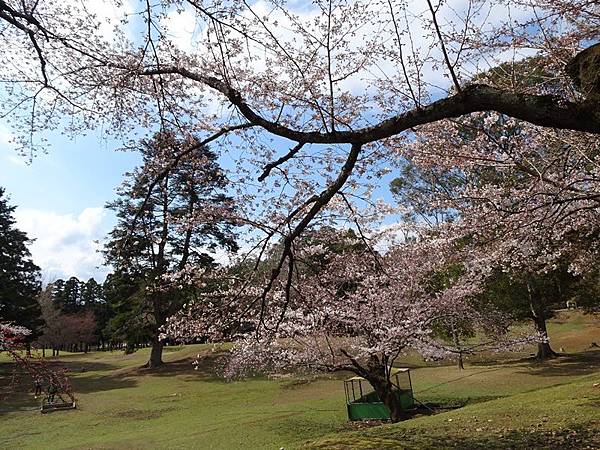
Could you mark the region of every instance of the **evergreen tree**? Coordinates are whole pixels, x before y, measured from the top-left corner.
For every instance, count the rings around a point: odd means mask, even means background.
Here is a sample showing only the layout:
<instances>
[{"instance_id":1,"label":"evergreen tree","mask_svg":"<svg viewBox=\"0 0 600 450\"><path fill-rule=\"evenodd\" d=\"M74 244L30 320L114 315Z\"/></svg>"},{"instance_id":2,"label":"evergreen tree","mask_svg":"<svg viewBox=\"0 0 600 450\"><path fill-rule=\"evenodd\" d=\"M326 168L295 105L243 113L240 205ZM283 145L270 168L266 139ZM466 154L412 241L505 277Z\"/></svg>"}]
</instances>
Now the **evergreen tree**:
<instances>
[{"instance_id":1,"label":"evergreen tree","mask_svg":"<svg viewBox=\"0 0 600 450\"><path fill-rule=\"evenodd\" d=\"M102 285L96 282L95 278L91 278L85 283L81 282L80 287L80 294L79 303L85 307L91 307L96 304L103 303L104 301L104 297Z\"/></svg>"},{"instance_id":2,"label":"evergreen tree","mask_svg":"<svg viewBox=\"0 0 600 450\"><path fill-rule=\"evenodd\" d=\"M64 287L62 298L61 310L65 313L70 314L75 313L79 311L81 306L81 299L82 283L77 277L71 277L65 282Z\"/></svg>"},{"instance_id":3,"label":"evergreen tree","mask_svg":"<svg viewBox=\"0 0 600 450\"><path fill-rule=\"evenodd\" d=\"M142 142L143 165L127 176L118 193L119 198L107 206L115 212L119 222L112 232L105 250L106 261L115 268L115 279L123 296L110 299L116 313L108 327L114 332L121 331L128 342L139 339L149 333L153 350L147 367L162 365L162 344L159 339L160 328L166 323L166 319L177 312L190 294L191 287L185 288L190 269L213 266L214 262L210 252L218 248L235 251L237 246L233 237L231 215L234 202L222 192L226 186L226 179L217 162L217 156L206 147L198 146L194 140L180 141L170 131L155 134L153 139ZM173 165L172 155L181 155ZM133 282L136 289L130 289ZM157 166L156 161L164 162Z\"/></svg>"},{"instance_id":4,"label":"evergreen tree","mask_svg":"<svg viewBox=\"0 0 600 450\"><path fill-rule=\"evenodd\" d=\"M101 332L106 340L125 342L127 346L127 352L131 352L138 345L152 341L152 322L145 311L149 305L144 300L143 296L139 295L142 291L143 277L136 277L116 272L108 275L103 287L106 303L103 310L104 316L99 320L104 320L104 327Z\"/></svg>"},{"instance_id":5,"label":"evergreen tree","mask_svg":"<svg viewBox=\"0 0 600 450\"><path fill-rule=\"evenodd\" d=\"M0 322L9 322L26 327L32 331L29 339L35 338L41 323L41 312L36 298L41 289L40 278L40 270L32 261L30 252L27 246L31 241L23 231L18 230L15 226L15 221L13 214L16 207L9 205L4 189L0 187Z\"/></svg>"},{"instance_id":6,"label":"evergreen tree","mask_svg":"<svg viewBox=\"0 0 600 450\"><path fill-rule=\"evenodd\" d=\"M57 306L65 303L64 293L65 287L65 281L61 279L58 279L51 283L50 283L48 287L51 299Z\"/></svg>"}]
</instances>

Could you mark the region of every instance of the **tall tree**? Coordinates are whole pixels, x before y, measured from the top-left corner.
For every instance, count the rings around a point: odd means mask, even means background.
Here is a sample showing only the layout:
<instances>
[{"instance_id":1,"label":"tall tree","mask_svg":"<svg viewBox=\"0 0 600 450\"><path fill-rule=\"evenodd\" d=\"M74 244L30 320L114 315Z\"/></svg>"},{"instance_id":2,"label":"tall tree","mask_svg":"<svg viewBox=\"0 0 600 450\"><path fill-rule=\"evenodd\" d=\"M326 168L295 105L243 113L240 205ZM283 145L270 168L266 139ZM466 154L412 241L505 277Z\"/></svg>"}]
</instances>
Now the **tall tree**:
<instances>
[{"instance_id":1,"label":"tall tree","mask_svg":"<svg viewBox=\"0 0 600 450\"><path fill-rule=\"evenodd\" d=\"M211 252L221 248L230 251L235 251L237 246L232 233L232 221L233 201L223 193L226 183L226 179L217 162L217 156L205 146L199 146L180 160L178 165L165 173L159 183L153 183L153 172L157 170L156 161L191 144L178 139L172 132L163 132L155 135L152 140L143 141L141 149L144 164L126 177L125 181L118 191L119 198L107 206L116 212L119 222L111 233L105 252L106 259L120 276L136 280L136 289L123 306L130 305L112 320L130 323L134 320L144 320L152 338L152 348L148 368L162 365L162 344L159 338L160 328L166 323L166 319L177 311L185 301L187 293L185 287L192 281L194 272L212 266L214 262Z\"/></svg>"},{"instance_id":2,"label":"tall tree","mask_svg":"<svg viewBox=\"0 0 600 450\"><path fill-rule=\"evenodd\" d=\"M73 276L68 279L64 284L61 298L61 302L59 302L60 307L63 312L69 314L77 312L81 306L82 282L78 278Z\"/></svg>"},{"instance_id":3,"label":"tall tree","mask_svg":"<svg viewBox=\"0 0 600 450\"><path fill-rule=\"evenodd\" d=\"M90 279L81 285L80 294L80 298L79 303L86 307L90 307L96 304L104 302L104 296L102 286L94 278L90 278Z\"/></svg>"},{"instance_id":4,"label":"tall tree","mask_svg":"<svg viewBox=\"0 0 600 450\"><path fill-rule=\"evenodd\" d=\"M144 300L143 288L145 281L142 274L135 276L127 273L113 272L108 275L103 286L104 294L106 299L105 322L102 331L102 335L112 342L126 343L126 353L133 352L138 345L153 341L153 318L147 311L149 307L148 302Z\"/></svg>"},{"instance_id":5,"label":"tall tree","mask_svg":"<svg viewBox=\"0 0 600 450\"><path fill-rule=\"evenodd\" d=\"M27 246L31 241L24 232L16 228L13 214L16 207L10 205L4 189L0 187L0 322L9 322L27 328L30 332L26 338L28 342L37 335L38 328L42 323L40 319L41 313L37 300L41 287L40 276L40 270L32 261L30 252Z\"/></svg>"},{"instance_id":6,"label":"tall tree","mask_svg":"<svg viewBox=\"0 0 600 450\"><path fill-rule=\"evenodd\" d=\"M246 209L265 248L284 237L281 255L274 266L267 287L274 286L293 259L293 243L311 223L339 205L339 197L355 198L357 185L369 178L375 184L406 143L421 134L426 123L448 128L456 118L492 111L541 127L567 129L600 135L598 64L600 29L600 4L589 0L460 0L413 2L398 0L319 0L312 3L274 0L236 2L184 0L148 1L135 15L122 9L125 20L117 22L111 33L103 33L102 17L84 3L50 1L34 2L0 1L2 81L7 93L0 107L0 115L9 115L22 146L33 151L48 128L66 125L72 134L100 126L128 142L141 127L153 130L173 123L186 133L201 136L202 143L234 150L241 180L239 186L247 195ZM167 18L175 11L192 15L204 32L189 34L194 45L179 45ZM526 85L514 81L513 70L524 56L533 54L545 74ZM193 145L156 160L168 171L187 153L193 151ZM473 77L507 60L505 80ZM165 170L153 172L156 184L164 180ZM268 288L255 301L265 304ZM431 163L453 162L445 155ZM281 145L289 141L290 151L282 152ZM126 3L114 0L117 9Z\"/></svg>"}]
</instances>

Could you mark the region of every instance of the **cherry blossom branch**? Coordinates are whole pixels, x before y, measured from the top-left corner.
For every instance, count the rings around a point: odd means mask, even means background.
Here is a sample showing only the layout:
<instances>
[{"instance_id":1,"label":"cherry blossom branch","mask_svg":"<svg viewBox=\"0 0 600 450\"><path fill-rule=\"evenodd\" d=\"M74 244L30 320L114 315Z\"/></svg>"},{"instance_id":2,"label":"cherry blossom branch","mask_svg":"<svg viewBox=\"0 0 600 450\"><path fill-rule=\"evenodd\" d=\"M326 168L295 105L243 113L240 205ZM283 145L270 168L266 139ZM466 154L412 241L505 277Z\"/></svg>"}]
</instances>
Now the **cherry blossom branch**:
<instances>
[{"instance_id":1,"label":"cherry blossom branch","mask_svg":"<svg viewBox=\"0 0 600 450\"><path fill-rule=\"evenodd\" d=\"M420 108L420 103L416 96L409 78L408 73L404 59L403 51L402 47L401 38L393 6L391 0L388 0L388 4L393 25L397 41L401 67L406 83L416 108Z\"/></svg>"},{"instance_id":2,"label":"cherry blossom branch","mask_svg":"<svg viewBox=\"0 0 600 450\"><path fill-rule=\"evenodd\" d=\"M358 159L362 146L358 144L353 144L346 161L336 179L320 194L314 198L313 205L303 218L295 227L291 233L286 236L284 240L282 253L277 264L272 270L269 278L258 299L261 304L260 322L263 326L267 326L264 320L267 296L272 289L275 281L281 273L285 260L291 258L293 241L301 234L316 216L329 202L333 197L344 185L351 174ZM286 300L289 301L289 291L288 289Z\"/></svg>"},{"instance_id":3,"label":"cherry blossom branch","mask_svg":"<svg viewBox=\"0 0 600 450\"><path fill-rule=\"evenodd\" d=\"M385 273L385 269L381 263L379 256L372 246L367 238L364 234L363 230L358 220L354 217L356 213L354 208L343 191L339 193L350 212L353 217L353 222L355 225L362 241L365 245L368 251L372 256L380 270Z\"/></svg>"},{"instance_id":4,"label":"cherry blossom branch","mask_svg":"<svg viewBox=\"0 0 600 450\"><path fill-rule=\"evenodd\" d=\"M266 119L257 113L242 97L241 93L216 77L208 76L180 67L163 67L162 69L150 68L140 71L139 76L150 76L171 73L204 84L222 93L240 112L249 122L279 136L298 142L321 144L366 144L391 137L418 126L475 112L494 111L541 126L600 134L600 114L596 106L590 103L575 103L553 95L537 95L512 92L483 84L472 84L462 89L461 93L433 102L428 105L413 109L384 120L375 125L351 131L334 131L330 132L310 131L300 131Z\"/></svg>"},{"instance_id":5,"label":"cherry blossom branch","mask_svg":"<svg viewBox=\"0 0 600 450\"><path fill-rule=\"evenodd\" d=\"M285 45L283 45L280 41L267 26L263 19L256 13L246 0L242 0L242 1L248 10L255 18L268 35L270 36L274 43L283 53L287 59L288 59L298 72L302 80L304 85L313 97L313 105L317 110L326 131L327 129L327 121L323 109L318 102L317 97L313 91L313 85L307 78L304 70L300 66L297 60L290 54Z\"/></svg>"},{"instance_id":6,"label":"cherry blossom branch","mask_svg":"<svg viewBox=\"0 0 600 450\"><path fill-rule=\"evenodd\" d=\"M431 13L434 27L439 40L440 46L448 69L458 94L462 96L462 89L459 82L449 58L443 38L441 32L440 28L437 21L437 15L430 0L427 0L428 5Z\"/></svg>"}]
</instances>

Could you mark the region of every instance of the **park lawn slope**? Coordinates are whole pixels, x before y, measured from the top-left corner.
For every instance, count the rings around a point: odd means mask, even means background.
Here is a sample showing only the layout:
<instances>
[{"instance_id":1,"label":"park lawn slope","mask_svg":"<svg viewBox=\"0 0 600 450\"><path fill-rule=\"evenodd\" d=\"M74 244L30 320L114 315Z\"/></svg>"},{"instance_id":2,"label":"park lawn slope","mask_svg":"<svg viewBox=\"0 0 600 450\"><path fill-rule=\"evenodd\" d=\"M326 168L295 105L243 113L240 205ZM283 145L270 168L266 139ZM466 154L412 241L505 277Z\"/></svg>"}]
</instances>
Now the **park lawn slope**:
<instances>
[{"instance_id":1,"label":"park lawn slope","mask_svg":"<svg viewBox=\"0 0 600 450\"><path fill-rule=\"evenodd\" d=\"M160 370L143 370L139 367L148 359L148 348L127 356L119 352L95 352L87 354L66 354L51 360L53 365L70 368L79 410L40 415L30 391L31 385L25 381L17 395L0 401L0 449L147 449L151 448L254 449L306 448L309 442L314 448L466 448L488 447L549 448L531 439L546 439L546 432L564 447L597 433L600 389L591 386L600 380L600 349L590 348L590 342L600 342L600 329L595 318L577 313L563 317L553 324L553 338L571 354L545 363L535 363L525 358L533 348L519 355L490 355L486 358L469 360L466 370L460 371L453 365L433 364L411 357L400 363L411 367L415 397L421 401L465 406L459 409L434 416L417 418L403 423L359 430L347 421L342 380L347 374L306 379L300 377L277 379L255 378L244 381L226 382L218 377L221 367L218 355L228 348L199 345L165 348L164 360L169 363ZM8 381L11 365L0 360L0 388ZM199 370L193 370L192 361L200 353Z\"/></svg>"},{"instance_id":2,"label":"park lawn slope","mask_svg":"<svg viewBox=\"0 0 600 450\"><path fill-rule=\"evenodd\" d=\"M147 349L132 355L98 353L61 357L57 362L73 371L72 381L78 401L78 409L42 415L36 410L9 411L23 406L36 407L30 394L22 393L11 403L2 402L0 417L0 448L21 449L108 448L112 449L163 448L205 448L209 449L278 448L339 430L345 422L343 387L337 380L324 378L308 382L288 379L272 380L259 378L246 381L226 382L214 376L216 362L211 351L203 346L189 346L166 351L164 360L171 362L164 369L152 371L138 369L148 355ZM194 371L190 358L200 352L203 356L200 371Z\"/></svg>"},{"instance_id":3,"label":"park lawn slope","mask_svg":"<svg viewBox=\"0 0 600 450\"><path fill-rule=\"evenodd\" d=\"M358 449L452 448L600 448L600 375L582 377L569 383L470 405L446 413L418 418L400 423L331 436L308 443L306 447L313 449Z\"/></svg>"}]
</instances>

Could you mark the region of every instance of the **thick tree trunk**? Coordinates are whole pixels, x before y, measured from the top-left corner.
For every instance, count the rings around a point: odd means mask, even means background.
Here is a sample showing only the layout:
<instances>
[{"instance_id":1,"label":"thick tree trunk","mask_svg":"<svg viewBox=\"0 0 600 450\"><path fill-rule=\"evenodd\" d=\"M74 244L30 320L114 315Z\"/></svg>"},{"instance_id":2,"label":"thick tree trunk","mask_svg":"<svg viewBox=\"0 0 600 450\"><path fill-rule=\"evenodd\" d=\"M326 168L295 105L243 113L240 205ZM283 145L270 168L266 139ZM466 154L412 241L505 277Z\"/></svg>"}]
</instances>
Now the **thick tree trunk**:
<instances>
[{"instance_id":1,"label":"thick tree trunk","mask_svg":"<svg viewBox=\"0 0 600 450\"><path fill-rule=\"evenodd\" d=\"M155 322L155 326L153 330L153 334L151 342L151 349L150 358L144 367L151 368L159 367L163 365L162 357L163 343L159 338L161 327L166 323L167 313L163 309L163 299L159 296L155 296L152 298L153 308L153 313Z\"/></svg>"},{"instance_id":2,"label":"thick tree trunk","mask_svg":"<svg viewBox=\"0 0 600 450\"><path fill-rule=\"evenodd\" d=\"M374 388L380 399L388 409L390 413L390 418L391 422L395 423L408 418L407 414L403 411L398 397L394 391L389 383L384 383Z\"/></svg>"},{"instance_id":3,"label":"thick tree trunk","mask_svg":"<svg viewBox=\"0 0 600 450\"><path fill-rule=\"evenodd\" d=\"M150 368L154 368L159 367L163 365L162 357L163 343L158 339L158 335L153 339L152 344L150 358L144 367Z\"/></svg>"},{"instance_id":4,"label":"thick tree trunk","mask_svg":"<svg viewBox=\"0 0 600 450\"><path fill-rule=\"evenodd\" d=\"M536 357L537 360L545 360L553 358L559 356L551 347L549 341L545 342L538 342L537 346L538 346ZM547 336L546 320L542 317L534 317L534 321L536 330L537 331Z\"/></svg>"},{"instance_id":5,"label":"thick tree trunk","mask_svg":"<svg viewBox=\"0 0 600 450\"><path fill-rule=\"evenodd\" d=\"M390 420L395 423L408 418L409 417L402 408L396 389L386 374L386 365L387 361L381 362L378 357L373 355L367 364L365 379L370 383L381 400L390 412Z\"/></svg>"},{"instance_id":6,"label":"thick tree trunk","mask_svg":"<svg viewBox=\"0 0 600 450\"><path fill-rule=\"evenodd\" d=\"M544 300L538 289L528 283L527 287L529 296L531 315L537 332L548 339L548 337L546 322L547 313ZM548 340L545 342L538 342L538 348L536 356L536 360L546 360L558 356L558 354L552 350Z\"/></svg>"}]
</instances>

